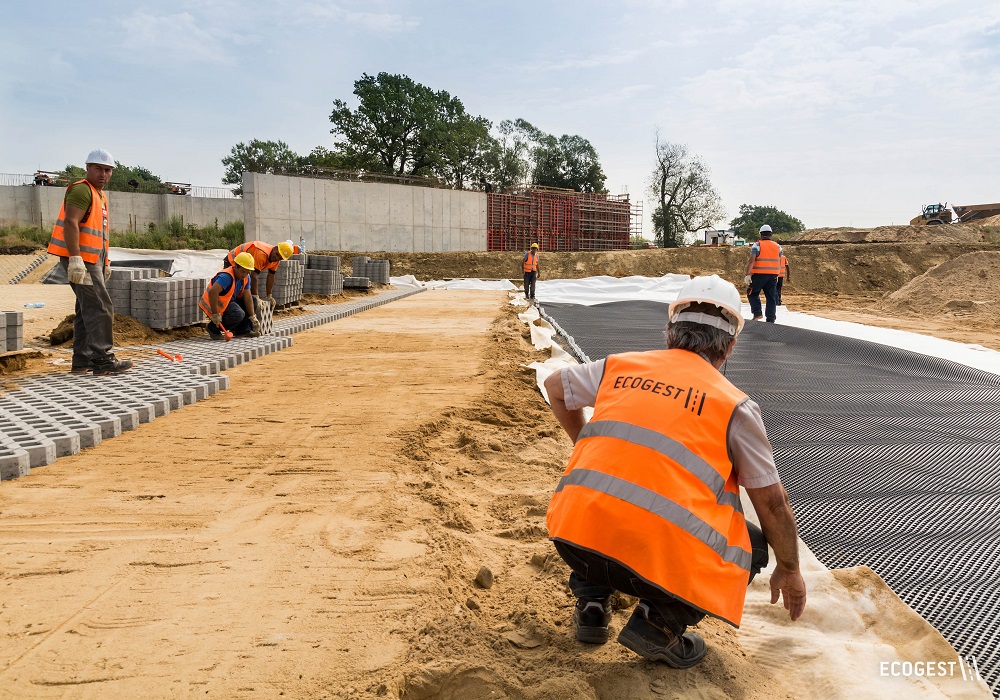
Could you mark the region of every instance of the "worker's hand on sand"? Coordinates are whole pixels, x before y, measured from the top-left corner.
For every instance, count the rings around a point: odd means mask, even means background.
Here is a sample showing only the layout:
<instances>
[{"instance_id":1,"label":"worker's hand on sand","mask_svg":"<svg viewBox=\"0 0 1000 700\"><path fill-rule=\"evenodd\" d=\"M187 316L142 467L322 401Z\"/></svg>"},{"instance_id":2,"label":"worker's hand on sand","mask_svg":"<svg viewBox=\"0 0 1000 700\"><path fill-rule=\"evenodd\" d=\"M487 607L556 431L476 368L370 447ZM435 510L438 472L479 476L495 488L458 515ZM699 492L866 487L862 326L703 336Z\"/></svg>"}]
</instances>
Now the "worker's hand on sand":
<instances>
[{"instance_id":1,"label":"worker's hand on sand","mask_svg":"<svg viewBox=\"0 0 1000 700\"><path fill-rule=\"evenodd\" d=\"M112 273L110 265L105 265L104 270L104 278L105 282L109 281L111 277Z\"/></svg>"},{"instance_id":2,"label":"worker's hand on sand","mask_svg":"<svg viewBox=\"0 0 1000 700\"><path fill-rule=\"evenodd\" d=\"M747 274L744 278L744 283L747 285L751 285L752 281L752 276Z\"/></svg>"},{"instance_id":3,"label":"worker's hand on sand","mask_svg":"<svg viewBox=\"0 0 1000 700\"><path fill-rule=\"evenodd\" d=\"M782 568L779 563L770 577L771 599L771 604L777 603L780 594L782 598L785 609L789 611L790 618L793 622L800 617L806 606L806 587L803 579L799 571L792 571Z\"/></svg>"},{"instance_id":4,"label":"worker's hand on sand","mask_svg":"<svg viewBox=\"0 0 1000 700\"><path fill-rule=\"evenodd\" d=\"M221 326L222 321L222 317L220 313L210 314L210 321L217 326Z\"/></svg>"},{"instance_id":5,"label":"worker's hand on sand","mask_svg":"<svg viewBox=\"0 0 1000 700\"><path fill-rule=\"evenodd\" d=\"M71 256L69 259L67 272L70 283L81 285L85 284L89 276L84 262L81 256Z\"/></svg>"},{"instance_id":6,"label":"worker's hand on sand","mask_svg":"<svg viewBox=\"0 0 1000 700\"><path fill-rule=\"evenodd\" d=\"M250 319L253 331L258 332L256 333L261 333L261 326L260 322L256 316L251 316Z\"/></svg>"}]
</instances>

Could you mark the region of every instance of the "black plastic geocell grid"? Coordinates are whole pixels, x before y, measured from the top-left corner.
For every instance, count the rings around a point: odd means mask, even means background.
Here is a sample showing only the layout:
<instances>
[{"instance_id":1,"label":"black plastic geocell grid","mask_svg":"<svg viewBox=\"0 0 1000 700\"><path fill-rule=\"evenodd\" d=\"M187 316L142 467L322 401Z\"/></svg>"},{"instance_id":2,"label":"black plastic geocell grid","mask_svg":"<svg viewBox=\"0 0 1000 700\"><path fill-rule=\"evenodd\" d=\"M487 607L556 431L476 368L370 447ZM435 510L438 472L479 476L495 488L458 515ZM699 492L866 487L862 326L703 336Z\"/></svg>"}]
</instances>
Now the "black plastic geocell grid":
<instances>
[{"instance_id":1,"label":"black plastic geocell grid","mask_svg":"<svg viewBox=\"0 0 1000 700\"><path fill-rule=\"evenodd\" d=\"M906 603L936 627L966 660L973 658L995 697L1000 697L1000 377L951 362L873 343L774 324L748 322L724 370L730 380L760 404L782 478L792 500L802 538L824 564L831 568L869 565ZM542 303L541 311L592 361L612 353L665 347L662 330L667 318L666 305L654 302L617 302L595 306Z\"/></svg>"}]
</instances>

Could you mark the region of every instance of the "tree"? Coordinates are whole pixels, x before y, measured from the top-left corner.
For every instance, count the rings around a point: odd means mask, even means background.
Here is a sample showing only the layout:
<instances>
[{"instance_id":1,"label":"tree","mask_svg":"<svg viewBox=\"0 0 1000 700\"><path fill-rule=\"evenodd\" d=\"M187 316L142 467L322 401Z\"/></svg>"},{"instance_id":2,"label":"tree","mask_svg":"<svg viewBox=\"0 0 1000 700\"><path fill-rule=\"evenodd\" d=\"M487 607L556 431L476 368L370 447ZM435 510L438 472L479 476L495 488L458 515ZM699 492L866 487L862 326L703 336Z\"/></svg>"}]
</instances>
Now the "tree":
<instances>
[{"instance_id":1,"label":"tree","mask_svg":"<svg viewBox=\"0 0 1000 700\"><path fill-rule=\"evenodd\" d=\"M596 150L588 139L575 135L564 135L558 138L550 134L541 134L532 153L534 160L533 182L540 185L572 189L581 192L605 192L606 176L601 167Z\"/></svg>"},{"instance_id":2,"label":"tree","mask_svg":"<svg viewBox=\"0 0 1000 700\"><path fill-rule=\"evenodd\" d=\"M652 215L655 241L661 247L678 247L683 240L683 233L710 227L725 214L720 199L709 179L709 169L699 157L690 155L686 145L662 142L657 131L656 138L656 166L649 180L649 191L657 203Z\"/></svg>"},{"instance_id":3,"label":"tree","mask_svg":"<svg viewBox=\"0 0 1000 700\"><path fill-rule=\"evenodd\" d=\"M233 190L236 195L242 195L242 176L243 172L266 173L273 173L281 166L298 165L301 159L284 141L263 141L255 139L246 144L239 143L233 147L230 154L221 160L226 169L223 179L223 184L235 184L239 186Z\"/></svg>"},{"instance_id":4,"label":"tree","mask_svg":"<svg viewBox=\"0 0 1000 700\"><path fill-rule=\"evenodd\" d=\"M532 126L523 120L503 120L496 128L497 136L492 137L491 147L486 155L487 165L486 179L501 192L526 181L530 168L529 158L532 139L530 134L521 125L526 125L534 130Z\"/></svg>"},{"instance_id":5,"label":"tree","mask_svg":"<svg viewBox=\"0 0 1000 700\"><path fill-rule=\"evenodd\" d=\"M148 169L140 166L130 167L116 161L115 168L106 188L113 191L135 191L151 193L159 193L163 191L163 182L159 176L155 175Z\"/></svg>"},{"instance_id":6,"label":"tree","mask_svg":"<svg viewBox=\"0 0 1000 700\"><path fill-rule=\"evenodd\" d=\"M730 222L729 227L737 232L743 238L749 240L757 240L759 228L764 224L770 225L773 234L790 233L798 233L805 229L803 223L798 219L772 206L766 206L743 204L739 208L739 214Z\"/></svg>"}]
</instances>

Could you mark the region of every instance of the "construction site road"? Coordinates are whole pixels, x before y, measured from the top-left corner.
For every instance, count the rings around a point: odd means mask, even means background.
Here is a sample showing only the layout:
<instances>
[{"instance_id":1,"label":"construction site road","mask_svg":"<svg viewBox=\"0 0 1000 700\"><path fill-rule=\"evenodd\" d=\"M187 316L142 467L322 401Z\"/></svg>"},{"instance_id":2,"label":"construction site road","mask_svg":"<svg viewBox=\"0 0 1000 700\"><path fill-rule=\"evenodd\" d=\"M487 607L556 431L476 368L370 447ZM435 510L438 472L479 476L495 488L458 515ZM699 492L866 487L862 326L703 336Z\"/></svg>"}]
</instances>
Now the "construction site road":
<instances>
[{"instance_id":1,"label":"construction site road","mask_svg":"<svg viewBox=\"0 0 1000 700\"><path fill-rule=\"evenodd\" d=\"M231 370L232 389L43 469L0 488L0 646L0 697L62 697L73 686L72 697L216 696L317 697L399 663L405 646L389 618L404 614L440 583L423 564L429 543L420 523L434 519L435 506L414 495L400 466L401 434L446 407L470 406L482 392L483 339L505 294L450 292L427 294L299 334L292 349Z\"/></svg>"}]
</instances>

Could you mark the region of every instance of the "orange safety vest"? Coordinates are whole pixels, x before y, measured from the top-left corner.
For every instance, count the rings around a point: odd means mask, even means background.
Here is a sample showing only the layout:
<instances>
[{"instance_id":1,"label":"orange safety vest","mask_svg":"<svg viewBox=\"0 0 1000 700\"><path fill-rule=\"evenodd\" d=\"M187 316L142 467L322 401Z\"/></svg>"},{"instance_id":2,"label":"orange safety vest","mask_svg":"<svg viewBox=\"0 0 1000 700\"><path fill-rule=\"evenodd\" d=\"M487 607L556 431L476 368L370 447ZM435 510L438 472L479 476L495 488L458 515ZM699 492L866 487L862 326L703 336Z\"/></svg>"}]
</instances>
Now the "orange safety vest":
<instances>
[{"instance_id":1,"label":"orange safety vest","mask_svg":"<svg viewBox=\"0 0 1000 700\"><path fill-rule=\"evenodd\" d=\"M199 306L210 319L212 313L209 293L215 282L215 278L222 273L226 273L232 276L234 282L228 292L224 292L219 295L218 308L221 315L228 306L238 287L241 294L250 279L246 277L242 282L236 277L233 267L227 267L218 273L210 280L206 289L203 293Z\"/></svg>"},{"instance_id":2,"label":"orange safety vest","mask_svg":"<svg viewBox=\"0 0 1000 700\"><path fill-rule=\"evenodd\" d=\"M612 355L607 358L592 420L583 428L546 514L550 539L563 541L612 559L642 578L695 608L739 626L753 556L735 473L727 448L727 432L734 410L748 398L699 355L685 350L673 349Z\"/></svg>"},{"instance_id":3,"label":"orange safety vest","mask_svg":"<svg viewBox=\"0 0 1000 700\"><path fill-rule=\"evenodd\" d=\"M781 253L780 245L770 239L761 239L759 242L759 253L754 260L751 269L751 274L772 274L777 275L779 272Z\"/></svg>"},{"instance_id":4,"label":"orange safety vest","mask_svg":"<svg viewBox=\"0 0 1000 700\"><path fill-rule=\"evenodd\" d=\"M527 252L523 261L523 272L537 272L538 268L538 253L530 251Z\"/></svg>"},{"instance_id":5,"label":"orange safety vest","mask_svg":"<svg viewBox=\"0 0 1000 700\"><path fill-rule=\"evenodd\" d=\"M783 279L785 276L787 265L787 258L782 254L780 260L780 265L778 275L779 279Z\"/></svg>"},{"instance_id":6,"label":"orange safety vest","mask_svg":"<svg viewBox=\"0 0 1000 700\"><path fill-rule=\"evenodd\" d=\"M276 271L281 260L272 263L269 259L271 253L275 246L267 244L261 241L254 241L242 244L231 250L226 259L226 263L231 266L235 266L235 257L242 252L248 252L254 257L254 268L256 272L261 272L266 269L270 271Z\"/></svg>"},{"instance_id":7,"label":"orange safety vest","mask_svg":"<svg viewBox=\"0 0 1000 700\"><path fill-rule=\"evenodd\" d=\"M81 183L86 183L91 190L92 202L85 219L79 223L79 246L82 259L87 263L97 264L103 252L106 266L111 264L107 254L109 239L109 212L107 198L103 192L98 190L85 178L71 184L67 189ZM46 251L61 257L70 257L64 236L65 219L66 213L64 199Z\"/></svg>"}]
</instances>

